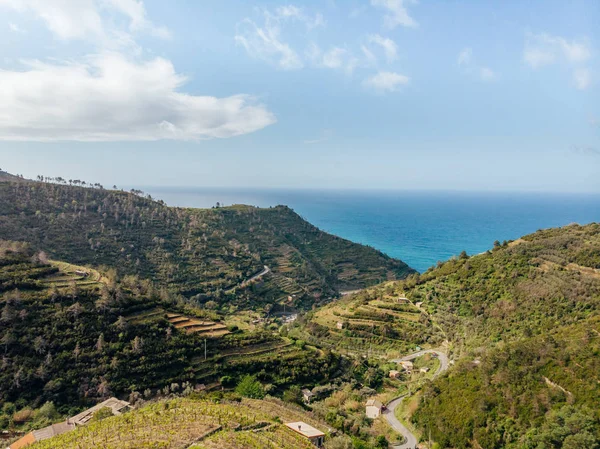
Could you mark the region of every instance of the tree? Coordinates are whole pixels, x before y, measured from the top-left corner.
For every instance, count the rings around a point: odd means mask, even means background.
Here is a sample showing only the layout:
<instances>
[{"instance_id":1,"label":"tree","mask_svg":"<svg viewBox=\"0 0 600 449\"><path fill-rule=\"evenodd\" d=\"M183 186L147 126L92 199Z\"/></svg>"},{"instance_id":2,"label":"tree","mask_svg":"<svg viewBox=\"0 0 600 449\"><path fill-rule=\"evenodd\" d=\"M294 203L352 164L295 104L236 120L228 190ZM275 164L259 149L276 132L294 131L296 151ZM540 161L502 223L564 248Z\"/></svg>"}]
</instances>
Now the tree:
<instances>
[{"instance_id":1,"label":"tree","mask_svg":"<svg viewBox=\"0 0 600 449\"><path fill-rule=\"evenodd\" d=\"M252 375L245 375L238 384L235 391L240 395L246 397L256 399L262 399L264 396L264 390L262 384L256 380L256 377Z\"/></svg>"},{"instance_id":2,"label":"tree","mask_svg":"<svg viewBox=\"0 0 600 449\"><path fill-rule=\"evenodd\" d=\"M294 385L284 392L283 397L284 401L294 403L301 404L303 399L302 393L300 387L296 385Z\"/></svg>"},{"instance_id":3,"label":"tree","mask_svg":"<svg viewBox=\"0 0 600 449\"><path fill-rule=\"evenodd\" d=\"M102 332L99 336L95 346L97 350L99 352L103 350L105 342L104 335Z\"/></svg>"},{"instance_id":4,"label":"tree","mask_svg":"<svg viewBox=\"0 0 600 449\"><path fill-rule=\"evenodd\" d=\"M138 336L136 336L133 341L132 345L133 351L137 353L141 352L141 351L143 344L143 340Z\"/></svg>"},{"instance_id":5,"label":"tree","mask_svg":"<svg viewBox=\"0 0 600 449\"><path fill-rule=\"evenodd\" d=\"M385 436L384 435L380 435L376 438L375 447L376 448L383 449L387 449L389 446L389 444Z\"/></svg>"}]
</instances>

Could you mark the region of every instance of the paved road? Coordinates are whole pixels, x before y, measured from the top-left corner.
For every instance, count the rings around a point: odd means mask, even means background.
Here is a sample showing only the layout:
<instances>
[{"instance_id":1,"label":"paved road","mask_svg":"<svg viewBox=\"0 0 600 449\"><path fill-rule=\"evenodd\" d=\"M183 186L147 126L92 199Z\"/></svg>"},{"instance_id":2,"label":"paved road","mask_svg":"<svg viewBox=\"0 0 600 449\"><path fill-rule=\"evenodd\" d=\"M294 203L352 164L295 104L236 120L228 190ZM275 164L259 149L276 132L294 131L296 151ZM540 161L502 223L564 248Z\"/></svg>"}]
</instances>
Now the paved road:
<instances>
[{"instance_id":1,"label":"paved road","mask_svg":"<svg viewBox=\"0 0 600 449\"><path fill-rule=\"evenodd\" d=\"M416 437L395 417L395 408L409 395L404 395L394 399L387 404L386 409L383 414L391 427L404 436L405 442L400 445L393 446L394 449L415 449L418 443ZM433 376L434 379L449 368L449 360L446 354L442 352L434 350L424 350L412 354L402 358L391 360L392 362L397 363L401 361L409 361L426 354L431 353L437 354L440 364Z\"/></svg>"},{"instance_id":2,"label":"paved road","mask_svg":"<svg viewBox=\"0 0 600 449\"><path fill-rule=\"evenodd\" d=\"M437 354L438 358L440 361L440 365L437 370L434 374L434 378L441 374L443 372L447 370L449 366L449 360L446 354L442 352L435 350L423 350L412 354L402 358L396 359L391 360L391 362L396 363L403 361L408 361L413 360L419 357L429 353L433 354Z\"/></svg>"},{"instance_id":3,"label":"paved road","mask_svg":"<svg viewBox=\"0 0 600 449\"><path fill-rule=\"evenodd\" d=\"M265 264L263 270L245 281L244 282L243 284L245 284L253 281L261 277L270 272L270 268L267 266Z\"/></svg>"},{"instance_id":4,"label":"paved road","mask_svg":"<svg viewBox=\"0 0 600 449\"><path fill-rule=\"evenodd\" d=\"M239 287L243 287L247 285L248 283L258 279L265 275L271 271L269 267L265 265L262 271L258 273L247 279L240 284L239 283ZM229 293L233 291L237 286L230 288L224 291L227 293Z\"/></svg>"}]
</instances>

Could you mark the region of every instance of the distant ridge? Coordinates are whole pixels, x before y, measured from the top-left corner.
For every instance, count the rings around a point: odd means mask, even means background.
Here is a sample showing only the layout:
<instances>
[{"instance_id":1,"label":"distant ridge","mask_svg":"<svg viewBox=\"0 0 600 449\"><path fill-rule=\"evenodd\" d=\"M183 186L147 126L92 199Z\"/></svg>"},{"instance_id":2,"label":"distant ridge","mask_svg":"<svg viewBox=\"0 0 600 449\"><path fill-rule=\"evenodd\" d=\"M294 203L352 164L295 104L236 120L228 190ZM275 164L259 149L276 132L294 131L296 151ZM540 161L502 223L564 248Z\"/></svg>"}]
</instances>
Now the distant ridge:
<instances>
[{"instance_id":1,"label":"distant ridge","mask_svg":"<svg viewBox=\"0 0 600 449\"><path fill-rule=\"evenodd\" d=\"M0 169L0 182L19 182L26 181L25 179L19 176L16 176Z\"/></svg>"}]
</instances>

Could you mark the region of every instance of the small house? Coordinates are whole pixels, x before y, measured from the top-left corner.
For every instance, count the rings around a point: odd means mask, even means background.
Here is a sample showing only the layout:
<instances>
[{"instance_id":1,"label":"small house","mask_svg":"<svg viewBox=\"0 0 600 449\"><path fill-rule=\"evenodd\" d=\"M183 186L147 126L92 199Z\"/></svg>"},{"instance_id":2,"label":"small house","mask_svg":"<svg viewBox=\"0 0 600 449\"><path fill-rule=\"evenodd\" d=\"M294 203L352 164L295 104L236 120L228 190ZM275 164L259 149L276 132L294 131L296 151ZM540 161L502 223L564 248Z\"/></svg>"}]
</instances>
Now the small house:
<instances>
[{"instance_id":1,"label":"small house","mask_svg":"<svg viewBox=\"0 0 600 449\"><path fill-rule=\"evenodd\" d=\"M421 374L422 373L426 373L430 371L430 368L426 367L424 367L420 369Z\"/></svg>"},{"instance_id":2,"label":"small house","mask_svg":"<svg viewBox=\"0 0 600 449\"><path fill-rule=\"evenodd\" d=\"M390 370L389 373L389 377L393 379L398 379L400 376L400 371L396 370Z\"/></svg>"},{"instance_id":3,"label":"small house","mask_svg":"<svg viewBox=\"0 0 600 449\"><path fill-rule=\"evenodd\" d=\"M413 363L410 361L400 361L399 364L402 368L407 374L411 374L413 370Z\"/></svg>"},{"instance_id":4,"label":"small house","mask_svg":"<svg viewBox=\"0 0 600 449\"><path fill-rule=\"evenodd\" d=\"M369 399L366 404L366 408L365 412L367 417L373 419L375 419L380 416L383 409L383 405L381 402L374 399Z\"/></svg>"},{"instance_id":5,"label":"small house","mask_svg":"<svg viewBox=\"0 0 600 449\"><path fill-rule=\"evenodd\" d=\"M53 424L42 429L32 431L10 445L8 449L22 449L36 442L51 438L73 430L78 426L82 426L87 424L91 420L95 413L104 408L108 408L112 411L113 415L119 415L131 408L128 402L119 400L113 397L79 414L69 418L64 422Z\"/></svg>"},{"instance_id":6,"label":"small house","mask_svg":"<svg viewBox=\"0 0 600 449\"><path fill-rule=\"evenodd\" d=\"M64 433L74 430L75 425L68 421L54 424L44 428L30 432L17 441L10 445L8 449L22 449L36 442L45 440Z\"/></svg>"},{"instance_id":7,"label":"small house","mask_svg":"<svg viewBox=\"0 0 600 449\"><path fill-rule=\"evenodd\" d=\"M319 448L323 446L324 442L325 434L319 430L304 422L297 422L285 423L286 427L308 439L312 444Z\"/></svg>"},{"instance_id":8,"label":"small house","mask_svg":"<svg viewBox=\"0 0 600 449\"><path fill-rule=\"evenodd\" d=\"M311 390L306 389L302 389L302 391L303 399L306 404L310 404L312 399L313 399L314 395Z\"/></svg>"},{"instance_id":9,"label":"small house","mask_svg":"<svg viewBox=\"0 0 600 449\"><path fill-rule=\"evenodd\" d=\"M404 297L405 296L401 296L397 298L397 302L401 304L405 304L409 302L408 298Z\"/></svg>"},{"instance_id":10,"label":"small house","mask_svg":"<svg viewBox=\"0 0 600 449\"><path fill-rule=\"evenodd\" d=\"M340 321L339 320L336 324L336 328L339 330L343 330L344 326L344 323Z\"/></svg>"}]
</instances>

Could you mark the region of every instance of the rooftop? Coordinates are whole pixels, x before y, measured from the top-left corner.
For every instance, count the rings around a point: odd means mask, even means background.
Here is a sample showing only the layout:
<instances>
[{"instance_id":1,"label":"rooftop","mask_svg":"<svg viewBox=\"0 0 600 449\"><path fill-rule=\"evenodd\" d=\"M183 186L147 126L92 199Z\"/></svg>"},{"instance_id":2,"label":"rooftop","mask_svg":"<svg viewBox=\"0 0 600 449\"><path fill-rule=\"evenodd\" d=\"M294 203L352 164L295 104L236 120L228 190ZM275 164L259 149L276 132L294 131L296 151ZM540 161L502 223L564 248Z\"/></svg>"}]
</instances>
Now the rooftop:
<instances>
[{"instance_id":1,"label":"rooftop","mask_svg":"<svg viewBox=\"0 0 600 449\"><path fill-rule=\"evenodd\" d=\"M87 423L93 416L96 412L103 408L110 408L114 415L118 415L125 408L130 406L128 402L119 400L113 397L75 416L69 419L69 421L77 425L83 425Z\"/></svg>"},{"instance_id":2,"label":"rooftop","mask_svg":"<svg viewBox=\"0 0 600 449\"><path fill-rule=\"evenodd\" d=\"M381 408L383 405L380 401L373 399L369 399L366 404L366 406L373 406Z\"/></svg>"},{"instance_id":3,"label":"rooftop","mask_svg":"<svg viewBox=\"0 0 600 449\"><path fill-rule=\"evenodd\" d=\"M285 426L298 433L308 438L313 438L326 435L324 433L308 424L302 421L298 422L285 423Z\"/></svg>"}]
</instances>

